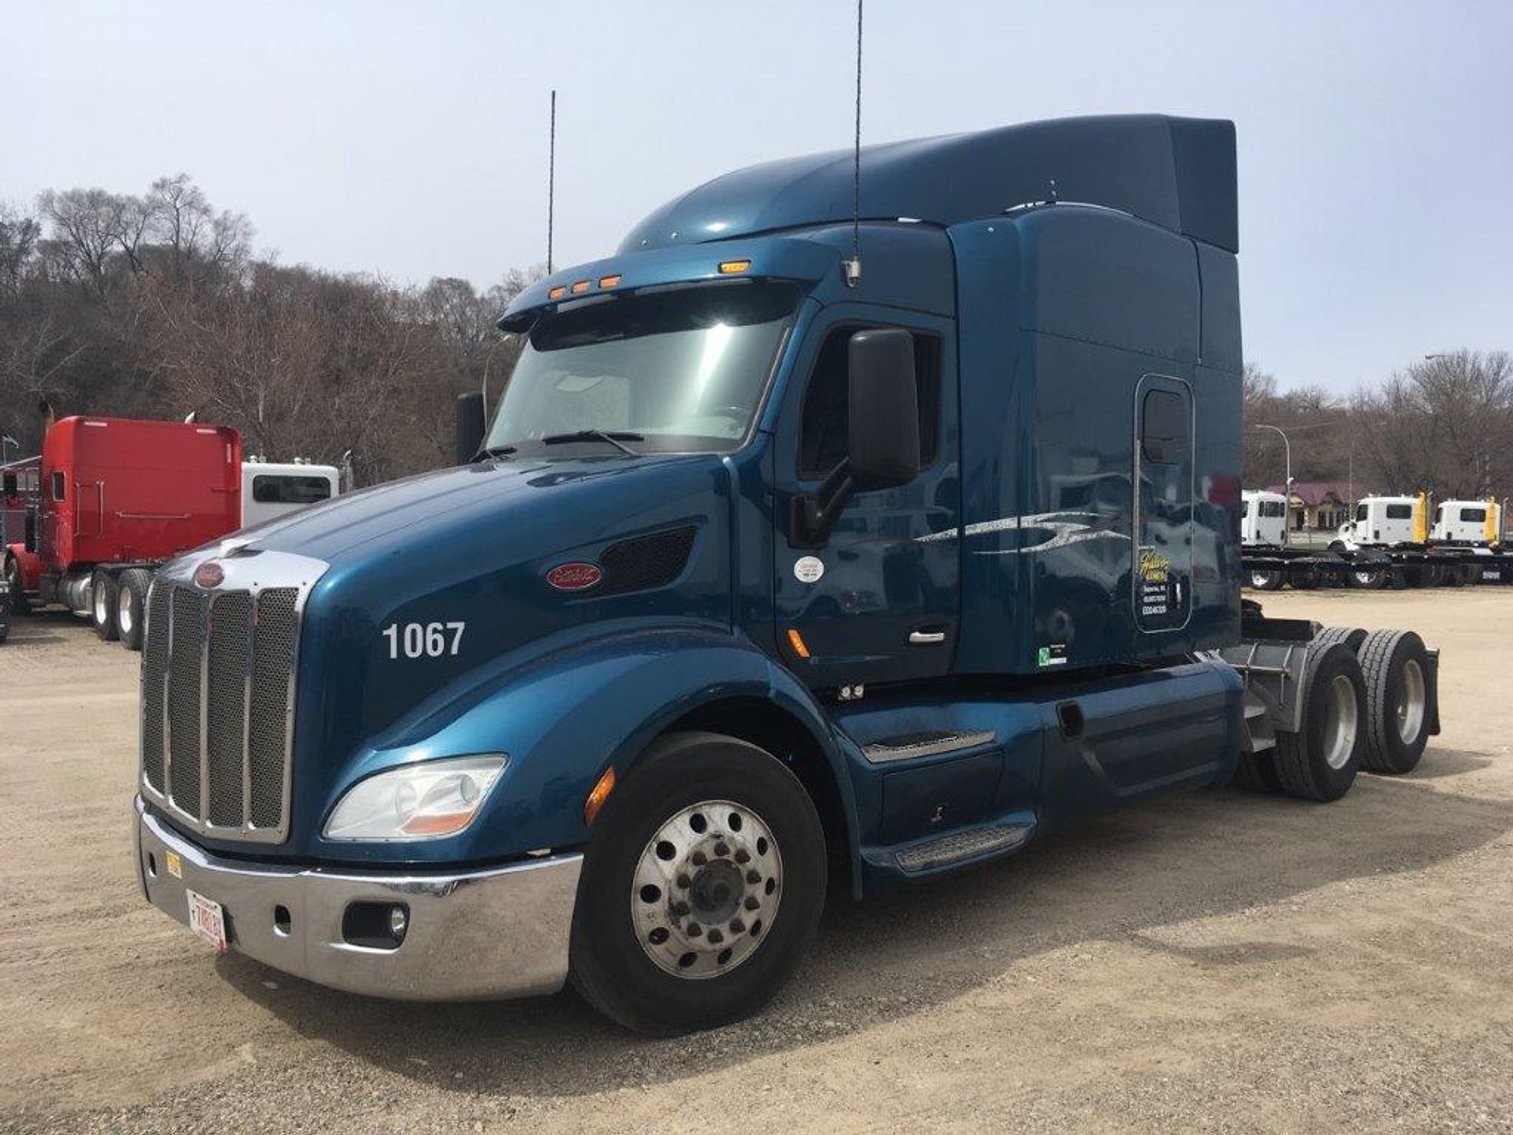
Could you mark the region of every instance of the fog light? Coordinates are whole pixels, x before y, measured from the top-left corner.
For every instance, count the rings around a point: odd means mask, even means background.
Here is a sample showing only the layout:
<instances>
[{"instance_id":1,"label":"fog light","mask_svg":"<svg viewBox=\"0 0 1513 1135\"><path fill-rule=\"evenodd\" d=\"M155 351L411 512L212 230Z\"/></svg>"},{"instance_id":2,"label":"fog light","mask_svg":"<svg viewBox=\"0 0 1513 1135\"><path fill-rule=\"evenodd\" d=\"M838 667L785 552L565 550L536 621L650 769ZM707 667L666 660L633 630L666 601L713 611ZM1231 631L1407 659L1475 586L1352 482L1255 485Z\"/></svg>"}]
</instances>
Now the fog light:
<instances>
[{"instance_id":1,"label":"fog light","mask_svg":"<svg viewBox=\"0 0 1513 1135\"><path fill-rule=\"evenodd\" d=\"M406 908L402 906L392 906L389 911L388 922L390 932L396 940L402 940L407 930L408 922L408 913Z\"/></svg>"}]
</instances>

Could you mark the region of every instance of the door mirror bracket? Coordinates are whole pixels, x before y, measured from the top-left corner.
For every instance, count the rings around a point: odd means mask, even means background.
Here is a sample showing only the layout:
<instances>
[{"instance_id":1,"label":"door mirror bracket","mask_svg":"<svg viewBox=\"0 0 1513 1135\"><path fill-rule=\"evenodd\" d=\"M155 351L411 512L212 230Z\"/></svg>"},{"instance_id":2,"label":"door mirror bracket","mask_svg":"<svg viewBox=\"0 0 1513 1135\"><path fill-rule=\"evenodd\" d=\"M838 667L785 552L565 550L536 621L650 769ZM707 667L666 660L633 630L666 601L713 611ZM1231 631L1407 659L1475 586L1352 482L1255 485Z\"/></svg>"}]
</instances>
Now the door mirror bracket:
<instances>
[{"instance_id":1,"label":"door mirror bracket","mask_svg":"<svg viewBox=\"0 0 1513 1135\"><path fill-rule=\"evenodd\" d=\"M814 494L797 494L791 499L789 541L792 546L800 548L818 548L824 546L835 523L855 489L855 479L851 476L849 459L843 458L821 483Z\"/></svg>"}]
</instances>

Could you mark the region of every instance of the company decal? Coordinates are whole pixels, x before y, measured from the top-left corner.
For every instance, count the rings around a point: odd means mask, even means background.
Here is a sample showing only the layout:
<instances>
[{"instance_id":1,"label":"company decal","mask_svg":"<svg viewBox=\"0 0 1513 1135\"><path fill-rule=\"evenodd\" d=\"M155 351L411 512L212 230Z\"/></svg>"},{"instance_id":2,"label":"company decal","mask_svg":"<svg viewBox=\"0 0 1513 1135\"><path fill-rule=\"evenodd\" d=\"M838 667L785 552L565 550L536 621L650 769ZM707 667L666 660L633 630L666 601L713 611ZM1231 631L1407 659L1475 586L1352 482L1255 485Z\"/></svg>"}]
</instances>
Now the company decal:
<instances>
[{"instance_id":1,"label":"company decal","mask_svg":"<svg viewBox=\"0 0 1513 1135\"><path fill-rule=\"evenodd\" d=\"M1137 568L1139 579L1139 598L1142 616L1163 616L1169 614L1171 589L1169 585L1171 574L1170 558L1152 548L1142 547L1139 552Z\"/></svg>"},{"instance_id":2,"label":"company decal","mask_svg":"<svg viewBox=\"0 0 1513 1135\"><path fill-rule=\"evenodd\" d=\"M193 575L193 582L200 588L209 590L218 587L224 581L225 573L221 564L213 560L207 560L197 567Z\"/></svg>"},{"instance_id":3,"label":"company decal","mask_svg":"<svg viewBox=\"0 0 1513 1135\"><path fill-rule=\"evenodd\" d=\"M1003 532L1022 533L1024 541L1015 547L975 551L976 555L1013 555L1051 550L1098 539L1130 540L1126 534L1097 525L1108 518L1097 513L1074 511L1059 511L1008 517L966 525L960 531L960 535L967 538ZM959 533L955 529L916 538L916 542L925 543L945 542L957 539Z\"/></svg>"},{"instance_id":4,"label":"company decal","mask_svg":"<svg viewBox=\"0 0 1513 1135\"><path fill-rule=\"evenodd\" d=\"M825 566L817 556L804 556L797 560L793 569L795 577L801 582L807 584L816 582L824 576Z\"/></svg>"},{"instance_id":5,"label":"company decal","mask_svg":"<svg viewBox=\"0 0 1513 1135\"><path fill-rule=\"evenodd\" d=\"M589 562L570 562L560 564L548 571L545 578L548 584L555 589L564 592L580 592L595 588L602 580L602 570L597 564Z\"/></svg>"},{"instance_id":6,"label":"company decal","mask_svg":"<svg viewBox=\"0 0 1513 1135\"><path fill-rule=\"evenodd\" d=\"M172 877L182 879L182 871L181 858L179 853L170 850L166 852L166 867L168 872Z\"/></svg>"}]
</instances>

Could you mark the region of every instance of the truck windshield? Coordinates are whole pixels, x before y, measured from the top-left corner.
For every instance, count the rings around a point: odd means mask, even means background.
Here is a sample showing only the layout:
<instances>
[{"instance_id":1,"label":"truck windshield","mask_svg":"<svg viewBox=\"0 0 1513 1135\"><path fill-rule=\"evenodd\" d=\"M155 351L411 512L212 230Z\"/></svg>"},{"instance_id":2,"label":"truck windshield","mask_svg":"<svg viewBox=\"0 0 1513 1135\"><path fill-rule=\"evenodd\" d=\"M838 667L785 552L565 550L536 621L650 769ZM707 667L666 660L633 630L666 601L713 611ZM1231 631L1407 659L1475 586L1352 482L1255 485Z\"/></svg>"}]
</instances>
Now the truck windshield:
<instances>
[{"instance_id":1,"label":"truck windshield","mask_svg":"<svg viewBox=\"0 0 1513 1135\"><path fill-rule=\"evenodd\" d=\"M546 438L561 442L563 435L586 434L571 445L610 448L587 434L597 431L630 439L638 452L729 451L746 437L799 294L793 284L743 283L674 289L647 295L617 297L556 315L533 328L511 378L484 448L536 450Z\"/></svg>"}]
</instances>

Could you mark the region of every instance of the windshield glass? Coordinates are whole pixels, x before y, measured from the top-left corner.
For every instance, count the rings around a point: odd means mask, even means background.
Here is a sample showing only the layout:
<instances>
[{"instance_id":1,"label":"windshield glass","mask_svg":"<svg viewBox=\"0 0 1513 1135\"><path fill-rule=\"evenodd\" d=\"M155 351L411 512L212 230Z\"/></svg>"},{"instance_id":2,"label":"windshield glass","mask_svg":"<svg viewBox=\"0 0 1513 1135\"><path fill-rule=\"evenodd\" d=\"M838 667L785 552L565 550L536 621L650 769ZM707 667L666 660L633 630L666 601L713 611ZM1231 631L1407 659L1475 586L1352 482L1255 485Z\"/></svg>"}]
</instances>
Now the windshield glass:
<instances>
[{"instance_id":1,"label":"windshield glass","mask_svg":"<svg viewBox=\"0 0 1513 1135\"><path fill-rule=\"evenodd\" d=\"M649 295L619 297L559 314L534 327L512 375L485 447L535 448L545 439L592 430L623 436L637 452L729 451L746 436L798 297L797 288L788 284L745 283L676 289ZM608 447L584 438L573 445Z\"/></svg>"}]
</instances>

